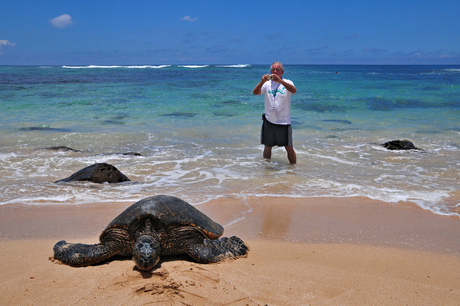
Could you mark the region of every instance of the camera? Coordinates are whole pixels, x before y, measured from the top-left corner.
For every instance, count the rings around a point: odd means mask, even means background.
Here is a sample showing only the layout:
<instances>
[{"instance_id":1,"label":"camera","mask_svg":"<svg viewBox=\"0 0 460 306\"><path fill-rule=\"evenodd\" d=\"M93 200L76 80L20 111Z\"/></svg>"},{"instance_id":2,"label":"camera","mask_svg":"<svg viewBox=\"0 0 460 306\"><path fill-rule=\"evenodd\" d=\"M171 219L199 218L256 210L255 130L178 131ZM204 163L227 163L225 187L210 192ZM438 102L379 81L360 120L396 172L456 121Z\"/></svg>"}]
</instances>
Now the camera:
<instances>
[{"instance_id":1,"label":"camera","mask_svg":"<svg viewBox=\"0 0 460 306\"><path fill-rule=\"evenodd\" d=\"M271 75L269 75L269 80L272 80L273 76Z\"/></svg>"}]
</instances>

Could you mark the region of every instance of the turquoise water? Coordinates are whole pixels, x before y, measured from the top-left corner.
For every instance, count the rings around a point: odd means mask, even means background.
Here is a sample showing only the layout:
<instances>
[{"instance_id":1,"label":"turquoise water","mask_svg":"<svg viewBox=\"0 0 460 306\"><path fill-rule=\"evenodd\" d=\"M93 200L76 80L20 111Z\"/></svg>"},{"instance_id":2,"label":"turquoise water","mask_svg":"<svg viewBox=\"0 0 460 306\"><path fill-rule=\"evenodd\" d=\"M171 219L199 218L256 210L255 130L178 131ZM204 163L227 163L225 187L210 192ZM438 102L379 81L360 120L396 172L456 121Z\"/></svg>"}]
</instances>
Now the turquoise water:
<instances>
[{"instance_id":1,"label":"turquoise water","mask_svg":"<svg viewBox=\"0 0 460 306\"><path fill-rule=\"evenodd\" d=\"M34 205L67 204L83 204L97 202L134 202L146 196L157 194L169 194L181 197L193 203L202 203L212 198L275 195L294 197L340 197L363 196L388 202L411 201L424 208L439 214L458 215L460 199L459 185L460 159L460 66L286 66L284 77L293 81L298 89L292 100L293 137L298 159L298 166L290 166L282 148L275 149L270 163L262 158L262 147L259 143L263 98L252 94L252 90L270 66L246 65L218 65L186 66L168 65L164 66L0 66L0 204L23 203ZM134 182L118 185L82 183L74 184L58 184L52 183L96 162L106 162L115 166ZM387 151L377 144L396 139L409 139L424 151ZM82 152L69 152L41 150L53 146L67 146ZM138 152L143 156L126 156L119 153Z\"/></svg>"}]
</instances>

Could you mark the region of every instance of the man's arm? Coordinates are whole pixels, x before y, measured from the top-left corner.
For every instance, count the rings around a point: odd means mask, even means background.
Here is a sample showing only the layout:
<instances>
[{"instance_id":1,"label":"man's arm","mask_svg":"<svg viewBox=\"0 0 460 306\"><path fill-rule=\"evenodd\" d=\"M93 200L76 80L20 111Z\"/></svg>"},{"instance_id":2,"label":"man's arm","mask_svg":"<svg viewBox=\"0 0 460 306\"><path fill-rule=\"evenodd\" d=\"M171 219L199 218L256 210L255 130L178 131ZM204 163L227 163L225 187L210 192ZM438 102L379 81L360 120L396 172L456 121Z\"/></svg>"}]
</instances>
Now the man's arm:
<instances>
[{"instance_id":1,"label":"man's arm","mask_svg":"<svg viewBox=\"0 0 460 306\"><path fill-rule=\"evenodd\" d=\"M292 93L290 94L295 94L296 92L296 87L292 84L286 82L277 75L273 74L272 76L272 80L281 84L290 92Z\"/></svg>"},{"instance_id":2,"label":"man's arm","mask_svg":"<svg viewBox=\"0 0 460 306\"><path fill-rule=\"evenodd\" d=\"M261 89L264 83L269 80L269 74L265 74L262 78L262 79L255 87L253 91L253 94L256 95L260 95L261 93Z\"/></svg>"},{"instance_id":3,"label":"man's arm","mask_svg":"<svg viewBox=\"0 0 460 306\"><path fill-rule=\"evenodd\" d=\"M280 83L290 92L292 93L290 94L295 94L296 92L296 87L292 84L286 82L282 80Z\"/></svg>"}]
</instances>

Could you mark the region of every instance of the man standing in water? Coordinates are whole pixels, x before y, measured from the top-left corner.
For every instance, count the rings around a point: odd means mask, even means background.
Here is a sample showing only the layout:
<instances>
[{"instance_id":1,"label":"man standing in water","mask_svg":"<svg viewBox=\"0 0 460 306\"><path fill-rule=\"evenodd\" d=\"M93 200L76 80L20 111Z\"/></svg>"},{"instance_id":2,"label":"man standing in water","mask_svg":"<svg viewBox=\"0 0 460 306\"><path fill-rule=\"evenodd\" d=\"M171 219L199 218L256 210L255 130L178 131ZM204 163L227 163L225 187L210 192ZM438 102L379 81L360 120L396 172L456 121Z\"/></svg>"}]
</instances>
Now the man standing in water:
<instances>
[{"instance_id":1,"label":"man standing in water","mask_svg":"<svg viewBox=\"0 0 460 306\"><path fill-rule=\"evenodd\" d=\"M265 145L263 156L267 159L271 159L272 146L285 146L290 164L296 164L296 154L293 148L292 139L292 131L290 114L291 94L296 94L296 88L292 81L282 78L285 70L281 62L275 62L271 65L270 74L265 74L253 90L253 95L260 95L264 94L265 112L263 116L263 122L261 136L261 143Z\"/></svg>"}]
</instances>

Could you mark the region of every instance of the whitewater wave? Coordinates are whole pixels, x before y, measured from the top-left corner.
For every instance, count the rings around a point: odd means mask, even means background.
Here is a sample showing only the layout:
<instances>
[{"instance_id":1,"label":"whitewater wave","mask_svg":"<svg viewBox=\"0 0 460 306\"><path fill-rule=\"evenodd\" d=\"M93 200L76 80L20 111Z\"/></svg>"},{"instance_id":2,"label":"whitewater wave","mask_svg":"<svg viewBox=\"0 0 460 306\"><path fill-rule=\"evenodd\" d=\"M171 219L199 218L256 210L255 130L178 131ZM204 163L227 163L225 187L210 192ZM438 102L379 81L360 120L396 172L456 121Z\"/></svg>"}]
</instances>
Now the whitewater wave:
<instances>
[{"instance_id":1,"label":"whitewater wave","mask_svg":"<svg viewBox=\"0 0 460 306\"><path fill-rule=\"evenodd\" d=\"M158 69L171 67L173 65L89 65L77 66L63 65L62 68L67 69ZM252 66L249 64L236 64L234 65L217 65L214 67L223 68L246 68ZM178 65L175 67L182 68L190 68L192 69L209 67L211 65ZM50 67L46 67L44 66L40 68L52 68Z\"/></svg>"},{"instance_id":2,"label":"whitewater wave","mask_svg":"<svg viewBox=\"0 0 460 306\"><path fill-rule=\"evenodd\" d=\"M147 65L129 66L113 65L109 66L99 65L88 65L86 66L62 66L62 68L71 69L112 69L116 68L137 69L147 69L145 68L154 69L159 69L169 67L172 65L156 65L158 66L152 65Z\"/></svg>"},{"instance_id":3,"label":"whitewater wave","mask_svg":"<svg viewBox=\"0 0 460 306\"><path fill-rule=\"evenodd\" d=\"M449 69L444 69L444 71L451 72L460 72L460 68L447 68Z\"/></svg>"},{"instance_id":4,"label":"whitewater wave","mask_svg":"<svg viewBox=\"0 0 460 306\"><path fill-rule=\"evenodd\" d=\"M193 69L198 68L202 68L209 67L209 65L178 65L178 67L185 68L191 68Z\"/></svg>"},{"instance_id":5,"label":"whitewater wave","mask_svg":"<svg viewBox=\"0 0 460 306\"><path fill-rule=\"evenodd\" d=\"M242 68L251 67L251 65L249 64L238 64L234 65L219 65L215 67L224 68Z\"/></svg>"}]
</instances>

